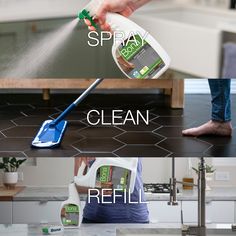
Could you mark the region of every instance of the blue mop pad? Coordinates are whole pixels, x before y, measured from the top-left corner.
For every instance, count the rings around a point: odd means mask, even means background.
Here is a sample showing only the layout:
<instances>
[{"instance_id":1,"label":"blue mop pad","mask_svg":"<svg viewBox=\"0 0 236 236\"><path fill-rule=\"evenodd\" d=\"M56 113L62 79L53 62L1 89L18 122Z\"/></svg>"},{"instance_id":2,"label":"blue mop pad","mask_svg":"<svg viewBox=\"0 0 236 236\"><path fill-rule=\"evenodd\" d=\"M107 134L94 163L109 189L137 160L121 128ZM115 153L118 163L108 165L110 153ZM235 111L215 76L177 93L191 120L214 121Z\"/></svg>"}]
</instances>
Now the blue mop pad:
<instances>
[{"instance_id":1,"label":"blue mop pad","mask_svg":"<svg viewBox=\"0 0 236 236\"><path fill-rule=\"evenodd\" d=\"M97 79L92 85L83 92L79 98L78 98L69 106L54 120L46 120L42 125L36 136L32 142L32 146L38 148L51 148L59 146L61 142L66 129L67 123L64 119L79 103L85 99L92 90L96 88L97 85L101 83L103 79Z\"/></svg>"},{"instance_id":2,"label":"blue mop pad","mask_svg":"<svg viewBox=\"0 0 236 236\"><path fill-rule=\"evenodd\" d=\"M59 145L65 132L67 124L67 121L63 120L59 122L59 123L55 125L53 122L53 120L46 120L42 125L39 131L36 136L32 142L32 146L35 147L40 148L44 148L55 147Z\"/></svg>"}]
</instances>

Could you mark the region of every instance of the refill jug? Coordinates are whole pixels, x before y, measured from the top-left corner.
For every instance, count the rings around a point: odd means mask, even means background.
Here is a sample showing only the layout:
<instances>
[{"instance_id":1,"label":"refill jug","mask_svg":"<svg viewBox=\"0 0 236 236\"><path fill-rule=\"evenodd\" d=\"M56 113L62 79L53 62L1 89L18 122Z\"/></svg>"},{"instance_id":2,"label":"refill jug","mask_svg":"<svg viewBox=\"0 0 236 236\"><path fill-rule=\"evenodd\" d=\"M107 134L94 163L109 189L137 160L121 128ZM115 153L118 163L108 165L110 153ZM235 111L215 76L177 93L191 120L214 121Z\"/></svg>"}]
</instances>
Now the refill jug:
<instances>
[{"instance_id":1,"label":"refill jug","mask_svg":"<svg viewBox=\"0 0 236 236\"><path fill-rule=\"evenodd\" d=\"M137 172L138 158L115 158L97 158L92 162L91 166L87 170L85 174L84 173L87 167L84 161L79 169L77 176L74 177L74 181L78 186L82 186L92 188L103 188L103 186L107 186L108 182L110 184L111 188L116 189L124 190L128 190L132 193L134 189Z\"/></svg>"}]
</instances>

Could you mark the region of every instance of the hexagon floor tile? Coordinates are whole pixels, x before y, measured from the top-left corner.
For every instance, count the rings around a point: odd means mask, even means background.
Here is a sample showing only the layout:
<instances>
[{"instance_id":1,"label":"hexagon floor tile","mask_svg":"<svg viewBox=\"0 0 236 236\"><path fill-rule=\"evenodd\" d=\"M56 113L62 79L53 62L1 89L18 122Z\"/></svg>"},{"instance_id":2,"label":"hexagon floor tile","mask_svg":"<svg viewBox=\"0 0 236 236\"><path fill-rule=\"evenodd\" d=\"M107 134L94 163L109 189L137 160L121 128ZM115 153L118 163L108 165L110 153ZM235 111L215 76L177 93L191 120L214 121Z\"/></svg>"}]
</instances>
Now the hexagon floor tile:
<instances>
[{"instance_id":1,"label":"hexagon floor tile","mask_svg":"<svg viewBox=\"0 0 236 236\"><path fill-rule=\"evenodd\" d=\"M111 138L116 136L124 132L124 131L121 130L115 127L107 127L101 126L103 127L95 126L93 127L88 127L84 129L79 131L79 134L87 138L95 138L101 137L99 138L109 137Z\"/></svg>"},{"instance_id":2,"label":"hexagon floor tile","mask_svg":"<svg viewBox=\"0 0 236 236\"><path fill-rule=\"evenodd\" d=\"M120 135L116 137L116 139L121 141L126 144L138 144L153 145L158 143L165 138L157 134L156 134L149 132L127 132L125 133Z\"/></svg>"},{"instance_id":3,"label":"hexagon floor tile","mask_svg":"<svg viewBox=\"0 0 236 236\"><path fill-rule=\"evenodd\" d=\"M170 117L171 116L161 116L163 117L158 117L152 120L152 122L153 122L159 125L168 126L177 126L188 127L193 123L194 123L192 119L187 117L177 116L178 117L174 116Z\"/></svg>"},{"instance_id":4,"label":"hexagon floor tile","mask_svg":"<svg viewBox=\"0 0 236 236\"><path fill-rule=\"evenodd\" d=\"M208 155L212 157L216 157L214 156L221 157L235 157L236 155L236 145L227 145L223 146L214 146L209 149L206 153Z\"/></svg>"},{"instance_id":5,"label":"hexagon floor tile","mask_svg":"<svg viewBox=\"0 0 236 236\"><path fill-rule=\"evenodd\" d=\"M26 116L18 118L13 120L16 125L25 126L23 125L31 126L29 125L37 126L41 125L44 120L48 119L48 116L39 116L33 115L31 116Z\"/></svg>"},{"instance_id":6,"label":"hexagon floor tile","mask_svg":"<svg viewBox=\"0 0 236 236\"><path fill-rule=\"evenodd\" d=\"M33 138L37 132L38 130L38 126L14 126L16 127L12 127L1 132L7 137L13 137L11 138L18 137L28 138L27 137Z\"/></svg>"},{"instance_id":7,"label":"hexagon floor tile","mask_svg":"<svg viewBox=\"0 0 236 236\"><path fill-rule=\"evenodd\" d=\"M78 151L74 148L70 146L63 147L65 146L61 145L60 148L50 149L35 149L33 148L28 150L24 152L28 157L72 157L78 154Z\"/></svg>"},{"instance_id":8,"label":"hexagon floor tile","mask_svg":"<svg viewBox=\"0 0 236 236\"><path fill-rule=\"evenodd\" d=\"M164 136L168 138L169 136L169 138L172 137L182 137L182 133L183 127L176 127L170 126L172 127L165 126L161 126L160 128L154 131L154 133L156 133L160 135Z\"/></svg>"},{"instance_id":9,"label":"hexagon floor tile","mask_svg":"<svg viewBox=\"0 0 236 236\"><path fill-rule=\"evenodd\" d=\"M0 120L0 131L2 131L11 127L14 127L15 125L12 121L8 120Z\"/></svg>"},{"instance_id":10,"label":"hexagon floor tile","mask_svg":"<svg viewBox=\"0 0 236 236\"><path fill-rule=\"evenodd\" d=\"M133 123L131 122L127 122L125 126L119 125L121 126L116 126L119 127L123 130L128 131L147 131L145 132L149 131L151 132L161 127L160 125L153 123L155 122L150 121L148 125L146 123L142 122L139 123L139 125L133 125Z\"/></svg>"},{"instance_id":11,"label":"hexagon floor tile","mask_svg":"<svg viewBox=\"0 0 236 236\"><path fill-rule=\"evenodd\" d=\"M24 116L21 112L17 111L10 111L0 110L0 120L10 120L15 119L20 117L24 117Z\"/></svg>"},{"instance_id":12,"label":"hexagon floor tile","mask_svg":"<svg viewBox=\"0 0 236 236\"><path fill-rule=\"evenodd\" d=\"M165 157L170 155L170 152L159 147L154 145L127 145L122 148L116 151L115 154L121 157Z\"/></svg>"},{"instance_id":13,"label":"hexagon floor tile","mask_svg":"<svg viewBox=\"0 0 236 236\"><path fill-rule=\"evenodd\" d=\"M77 148L81 153L90 152L97 153L95 152L112 153L115 151L119 148L123 146L124 145L120 142L110 137L108 138L87 138L82 140L78 142L73 144L73 146Z\"/></svg>"},{"instance_id":14,"label":"hexagon floor tile","mask_svg":"<svg viewBox=\"0 0 236 236\"><path fill-rule=\"evenodd\" d=\"M9 151L8 152L0 151L0 157L27 157L23 152L19 152Z\"/></svg>"},{"instance_id":15,"label":"hexagon floor tile","mask_svg":"<svg viewBox=\"0 0 236 236\"><path fill-rule=\"evenodd\" d=\"M5 137L1 132L0 134L0 139Z\"/></svg>"},{"instance_id":16,"label":"hexagon floor tile","mask_svg":"<svg viewBox=\"0 0 236 236\"><path fill-rule=\"evenodd\" d=\"M173 109L169 108L168 103L169 98L163 95L153 94L92 94L67 117L68 125L62 141L61 146L54 149L35 149L31 147L31 142L43 122L47 119L51 119L58 116L62 110L66 108L77 96L77 94L71 94L63 95L52 94L50 101L44 102L41 98L41 94L0 94L0 156L53 157L89 156L106 157L112 156L133 157L165 157L169 156L184 157L220 156L233 157L236 155L236 130L235 128L232 138L207 136L195 138L193 137L183 137L181 133L182 129L188 127L195 126L209 120L211 107L209 95L186 95L186 99L185 109ZM117 125L106 127L100 125L94 126L89 125L86 119L87 112L92 109L105 110L105 122L111 122L111 109L124 110L124 114L128 109L150 110L151 120L148 126L143 121L138 127L129 122L124 125ZM232 114L232 124L236 129L236 110L233 107ZM93 115L91 121L95 121L100 117ZM232 100L236 100L236 95L232 95Z\"/></svg>"},{"instance_id":17,"label":"hexagon floor tile","mask_svg":"<svg viewBox=\"0 0 236 236\"><path fill-rule=\"evenodd\" d=\"M205 153L212 145L208 143L206 143L196 139L187 137L182 137L184 138L170 138L163 141L158 144L161 147L177 155L177 153Z\"/></svg>"},{"instance_id":18,"label":"hexagon floor tile","mask_svg":"<svg viewBox=\"0 0 236 236\"><path fill-rule=\"evenodd\" d=\"M24 137L18 138L14 138L10 137L12 138L6 138L0 139L0 151L5 151L3 152L11 151L22 152L26 150L30 147L32 139L33 138L22 138Z\"/></svg>"}]
</instances>

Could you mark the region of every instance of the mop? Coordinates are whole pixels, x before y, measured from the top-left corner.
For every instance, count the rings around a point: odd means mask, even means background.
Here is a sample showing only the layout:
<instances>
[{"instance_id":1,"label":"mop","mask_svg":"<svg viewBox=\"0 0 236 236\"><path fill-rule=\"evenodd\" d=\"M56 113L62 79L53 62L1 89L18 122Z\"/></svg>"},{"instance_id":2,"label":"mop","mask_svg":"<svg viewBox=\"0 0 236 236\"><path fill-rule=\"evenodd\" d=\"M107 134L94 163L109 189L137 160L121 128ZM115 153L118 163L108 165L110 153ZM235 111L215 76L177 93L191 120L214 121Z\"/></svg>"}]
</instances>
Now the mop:
<instances>
[{"instance_id":1,"label":"mop","mask_svg":"<svg viewBox=\"0 0 236 236\"><path fill-rule=\"evenodd\" d=\"M46 120L42 125L36 136L32 142L32 146L38 148L51 148L59 146L60 144L66 129L68 123L64 118L88 96L90 92L96 88L103 80L104 79L97 79L94 83L87 88L79 97L60 114L56 119L52 120Z\"/></svg>"}]
</instances>

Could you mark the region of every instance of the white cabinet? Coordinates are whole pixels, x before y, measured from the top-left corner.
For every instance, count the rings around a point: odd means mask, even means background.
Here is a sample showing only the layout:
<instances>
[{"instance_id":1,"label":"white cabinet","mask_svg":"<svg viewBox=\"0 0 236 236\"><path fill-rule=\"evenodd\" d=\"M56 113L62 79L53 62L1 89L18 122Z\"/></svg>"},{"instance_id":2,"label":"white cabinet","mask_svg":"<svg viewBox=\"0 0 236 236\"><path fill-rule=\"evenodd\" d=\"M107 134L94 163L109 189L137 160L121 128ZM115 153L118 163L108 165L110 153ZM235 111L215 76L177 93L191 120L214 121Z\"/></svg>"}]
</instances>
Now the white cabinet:
<instances>
[{"instance_id":1,"label":"white cabinet","mask_svg":"<svg viewBox=\"0 0 236 236\"><path fill-rule=\"evenodd\" d=\"M207 212L207 216L212 223L231 223L229 224L235 223L234 214L235 216L234 207L234 202L232 201L212 201L211 203L207 204L206 210Z\"/></svg>"},{"instance_id":2,"label":"white cabinet","mask_svg":"<svg viewBox=\"0 0 236 236\"><path fill-rule=\"evenodd\" d=\"M37 201L16 201L14 202L0 202L0 223L42 223L59 223L60 221L59 212L62 201L47 201L43 202ZM150 223L181 223L181 201L178 206L168 206L167 201L150 201L148 205L149 213ZM236 206L234 201L213 201L206 204L206 219L207 223L226 223L230 224L235 222L235 210ZM197 223L198 210L197 209L197 201L182 201L183 212L184 216L184 223L189 224ZM81 203L82 211L85 205L85 201L82 201Z\"/></svg>"},{"instance_id":3,"label":"white cabinet","mask_svg":"<svg viewBox=\"0 0 236 236\"><path fill-rule=\"evenodd\" d=\"M180 214L180 205L176 206L169 206L167 201L150 201L149 205L148 203L149 214L149 218L151 223L178 223L181 221Z\"/></svg>"},{"instance_id":4,"label":"white cabinet","mask_svg":"<svg viewBox=\"0 0 236 236\"><path fill-rule=\"evenodd\" d=\"M228 224L234 223L234 202L232 201L212 201L206 203L206 222L209 223L230 223ZM198 210L197 201L183 201L183 206L184 222L187 223L195 223L197 222L198 214Z\"/></svg>"},{"instance_id":5,"label":"white cabinet","mask_svg":"<svg viewBox=\"0 0 236 236\"><path fill-rule=\"evenodd\" d=\"M1 202L0 203L0 224L11 224L12 222L12 202L10 201L3 201Z\"/></svg>"},{"instance_id":6,"label":"white cabinet","mask_svg":"<svg viewBox=\"0 0 236 236\"><path fill-rule=\"evenodd\" d=\"M34 224L43 223L57 223L57 225L60 221L60 209L62 201L16 201L14 202L13 203L13 223L17 224L18 223L30 223ZM82 211L85 204L85 202L81 202Z\"/></svg>"},{"instance_id":7,"label":"white cabinet","mask_svg":"<svg viewBox=\"0 0 236 236\"><path fill-rule=\"evenodd\" d=\"M59 201L44 201L46 202L40 201L17 201L13 202L13 223L17 224L20 223L33 223L31 224L38 223L48 223L46 222L56 223L60 222L59 213L61 202Z\"/></svg>"},{"instance_id":8,"label":"white cabinet","mask_svg":"<svg viewBox=\"0 0 236 236\"><path fill-rule=\"evenodd\" d=\"M196 223L198 218L198 205L197 201L183 201L182 203L183 213L183 217L184 223Z\"/></svg>"}]
</instances>

